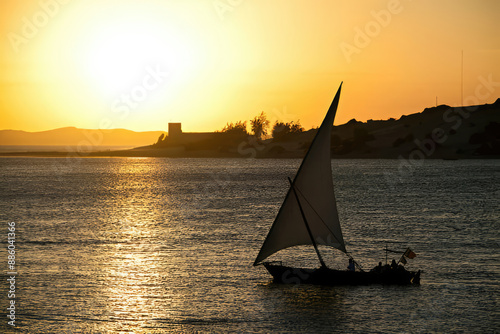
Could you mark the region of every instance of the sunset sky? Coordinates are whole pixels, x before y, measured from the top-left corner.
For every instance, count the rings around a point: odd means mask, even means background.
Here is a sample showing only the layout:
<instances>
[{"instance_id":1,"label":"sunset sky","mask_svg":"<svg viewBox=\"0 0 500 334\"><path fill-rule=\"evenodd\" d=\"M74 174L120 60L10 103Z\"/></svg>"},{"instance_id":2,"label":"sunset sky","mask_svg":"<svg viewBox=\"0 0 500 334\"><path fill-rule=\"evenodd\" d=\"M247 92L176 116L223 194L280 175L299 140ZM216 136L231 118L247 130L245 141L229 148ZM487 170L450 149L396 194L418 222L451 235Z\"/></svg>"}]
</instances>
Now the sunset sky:
<instances>
[{"instance_id":1,"label":"sunset sky","mask_svg":"<svg viewBox=\"0 0 500 334\"><path fill-rule=\"evenodd\" d=\"M463 49L463 101L465 105L491 103L500 97L500 0L392 0L374 1L216 0L150 1L45 0L35 1L3 0L0 5L0 88L0 129L39 131L68 126L84 128L124 128L137 131L166 130L168 122L183 122L183 131L213 131L221 128L228 122L247 120L264 111L271 120L300 121L305 128L319 125L340 83L344 82L336 124L342 124L353 118L359 120L396 118L435 105L437 96L439 104L461 105L461 66Z\"/></svg>"}]
</instances>

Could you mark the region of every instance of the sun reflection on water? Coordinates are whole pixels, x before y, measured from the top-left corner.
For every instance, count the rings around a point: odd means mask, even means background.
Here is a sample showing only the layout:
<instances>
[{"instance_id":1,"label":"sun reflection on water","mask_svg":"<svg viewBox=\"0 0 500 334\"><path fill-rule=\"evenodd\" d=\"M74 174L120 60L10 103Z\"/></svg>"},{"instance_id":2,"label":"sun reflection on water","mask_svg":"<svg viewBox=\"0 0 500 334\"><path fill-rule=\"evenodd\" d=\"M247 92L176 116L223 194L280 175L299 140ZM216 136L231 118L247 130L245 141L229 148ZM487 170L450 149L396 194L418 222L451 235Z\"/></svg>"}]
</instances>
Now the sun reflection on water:
<instances>
[{"instance_id":1,"label":"sun reflection on water","mask_svg":"<svg viewBox=\"0 0 500 334\"><path fill-rule=\"evenodd\" d=\"M107 306L107 311L110 315L110 319L117 320L122 328L131 326L136 327L144 327L153 318L158 316L155 303L160 298L166 297L158 292L161 281L161 277L158 266L159 259L158 253L155 249L151 249L152 245L129 244L116 244L108 254L109 262L106 267L106 272L107 280L106 284Z\"/></svg>"},{"instance_id":2,"label":"sun reflection on water","mask_svg":"<svg viewBox=\"0 0 500 334\"><path fill-rule=\"evenodd\" d=\"M163 232L168 231L169 216L164 204L168 202L168 185L157 181L164 176L169 170L151 160L121 159L120 164L113 164L113 175L105 179L106 196L102 197L103 205L106 209L103 213L102 226L96 231L97 237L105 242L97 254L99 267L102 271L102 290L103 308L110 322L105 324L108 330L129 331L136 332L142 328L155 328L155 319L169 318L168 310L173 309L171 304L175 297L170 291L167 277L171 266L168 262L169 258L161 255L168 238Z\"/></svg>"},{"instance_id":3,"label":"sun reflection on water","mask_svg":"<svg viewBox=\"0 0 500 334\"><path fill-rule=\"evenodd\" d=\"M0 213L19 222L20 273L19 280L19 327L22 332L45 333L91 333L238 332L342 332L441 331L451 328L486 331L493 325L490 315L495 306L495 299L483 298L498 290L491 279L499 274L489 254L498 234L494 228L497 216L488 209L498 202L490 176L498 167L498 162L452 162L453 173L436 175L436 171L422 166L423 178L434 178L436 186L423 190L419 184L402 195L389 193L380 183L382 171L398 166L392 161L367 161L364 167L356 161L339 162L335 176L342 225L349 248L368 268L380 260L383 254L373 250L379 240L390 236L412 242L419 253L417 265L425 271L425 283L414 289L381 286L330 288L265 284L271 280L265 269L251 266L281 203L286 186L286 176L295 172L299 161L179 159L83 159L78 169L61 174L61 181L53 182L53 159L8 160L9 169L4 169L8 182L3 184L7 194L0 203ZM289 257L285 250L278 255L284 260L312 259L312 266L317 265L313 250L297 247ZM452 198L435 190L451 186L463 187ZM321 249L331 265L347 266ZM435 209L421 211L429 196L434 199ZM480 194L484 206L467 206ZM465 181L458 184L447 176L456 174ZM393 319L395 308L401 315L396 325ZM21 161L23 168L15 169L11 161ZM431 167L450 162L428 162ZM5 332L6 323L0 323L0 332ZM442 309L456 311L452 317ZM1 285L1 297L8 295ZM471 306L471 299L482 303ZM451 210L450 216L440 214Z\"/></svg>"}]
</instances>

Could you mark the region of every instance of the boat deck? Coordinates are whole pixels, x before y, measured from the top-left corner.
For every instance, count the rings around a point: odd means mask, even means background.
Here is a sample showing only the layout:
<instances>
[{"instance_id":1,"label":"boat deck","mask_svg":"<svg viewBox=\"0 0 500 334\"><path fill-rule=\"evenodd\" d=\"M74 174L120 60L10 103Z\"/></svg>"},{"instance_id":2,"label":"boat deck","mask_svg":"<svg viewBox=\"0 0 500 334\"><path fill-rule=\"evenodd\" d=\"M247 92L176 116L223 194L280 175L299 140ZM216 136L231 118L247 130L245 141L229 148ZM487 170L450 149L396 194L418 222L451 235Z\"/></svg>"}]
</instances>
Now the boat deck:
<instances>
[{"instance_id":1,"label":"boat deck","mask_svg":"<svg viewBox=\"0 0 500 334\"><path fill-rule=\"evenodd\" d=\"M262 263L273 277L275 283L296 284L340 285L366 285L373 284L396 285L420 285L420 271L415 272L409 271L403 268L390 269L378 271L359 271L337 270L324 267L315 269L297 268L270 263Z\"/></svg>"}]
</instances>

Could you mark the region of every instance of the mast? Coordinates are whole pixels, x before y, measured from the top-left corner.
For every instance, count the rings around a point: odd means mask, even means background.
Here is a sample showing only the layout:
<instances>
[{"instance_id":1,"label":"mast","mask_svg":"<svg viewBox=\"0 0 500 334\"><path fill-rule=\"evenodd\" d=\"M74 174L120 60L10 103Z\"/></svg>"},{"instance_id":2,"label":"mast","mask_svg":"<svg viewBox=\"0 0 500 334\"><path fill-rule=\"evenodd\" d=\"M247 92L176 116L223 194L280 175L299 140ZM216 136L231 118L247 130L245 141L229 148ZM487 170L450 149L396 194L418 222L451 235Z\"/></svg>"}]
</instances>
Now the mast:
<instances>
[{"instance_id":1,"label":"mast","mask_svg":"<svg viewBox=\"0 0 500 334\"><path fill-rule=\"evenodd\" d=\"M331 134L341 92L341 84L304 158L293 180L293 187L289 187L287 194L253 264L255 266L259 265L265 259L276 252L292 246L318 244L335 248L345 253L346 251L336 205L331 165ZM312 236L306 227L314 231L315 240L311 240ZM301 208L297 199L297 195L302 195ZM307 217L306 226L303 216Z\"/></svg>"},{"instance_id":2,"label":"mast","mask_svg":"<svg viewBox=\"0 0 500 334\"><path fill-rule=\"evenodd\" d=\"M310 238L316 252L322 268L326 268L326 265L323 260L313 236L308 223L301 205L296 191L293 183L291 179L288 177L291 187L292 188L299 207L303 220Z\"/></svg>"}]
</instances>

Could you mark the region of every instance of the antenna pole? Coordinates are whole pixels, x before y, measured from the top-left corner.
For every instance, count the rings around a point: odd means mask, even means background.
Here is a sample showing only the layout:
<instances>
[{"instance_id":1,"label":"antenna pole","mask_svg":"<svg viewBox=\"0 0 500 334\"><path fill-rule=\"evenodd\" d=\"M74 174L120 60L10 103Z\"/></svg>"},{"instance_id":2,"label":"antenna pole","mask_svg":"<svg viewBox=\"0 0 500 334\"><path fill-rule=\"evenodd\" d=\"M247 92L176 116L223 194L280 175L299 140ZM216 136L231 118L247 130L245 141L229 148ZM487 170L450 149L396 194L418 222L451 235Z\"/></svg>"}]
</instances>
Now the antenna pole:
<instances>
[{"instance_id":1,"label":"antenna pole","mask_svg":"<svg viewBox=\"0 0 500 334\"><path fill-rule=\"evenodd\" d=\"M318 257L322 268L326 268L326 265L323 260L320 253L309 226L306 219L303 209L299 200L297 192L291 179L289 177L288 179L292 188L299 207L305 225L310 238Z\"/></svg>"},{"instance_id":2,"label":"antenna pole","mask_svg":"<svg viewBox=\"0 0 500 334\"><path fill-rule=\"evenodd\" d=\"M461 107L463 107L463 51L462 49L461 58Z\"/></svg>"}]
</instances>

